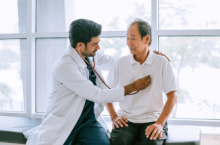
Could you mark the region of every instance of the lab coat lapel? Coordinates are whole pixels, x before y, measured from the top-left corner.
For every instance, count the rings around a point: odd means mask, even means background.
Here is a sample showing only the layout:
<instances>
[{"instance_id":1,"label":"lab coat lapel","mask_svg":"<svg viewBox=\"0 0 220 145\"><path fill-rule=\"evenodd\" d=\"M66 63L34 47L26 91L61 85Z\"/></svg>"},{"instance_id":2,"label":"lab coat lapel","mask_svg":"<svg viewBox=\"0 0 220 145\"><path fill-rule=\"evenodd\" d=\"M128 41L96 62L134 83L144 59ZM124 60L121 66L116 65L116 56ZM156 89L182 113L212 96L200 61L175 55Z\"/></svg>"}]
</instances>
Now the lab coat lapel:
<instances>
[{"instance_id":1,"label":"lab coat lapel","mask_svg":"<svg viewBox=\"0 0 220 145\"><path fill-rule=\"evenodd\" d=\"M74 59L75 62L83 68L86 68L87 66L83 59L82 59L76 51L75 49L70 46L68 47L68 51L73 59Z\"/></svg>"}]
</instances>

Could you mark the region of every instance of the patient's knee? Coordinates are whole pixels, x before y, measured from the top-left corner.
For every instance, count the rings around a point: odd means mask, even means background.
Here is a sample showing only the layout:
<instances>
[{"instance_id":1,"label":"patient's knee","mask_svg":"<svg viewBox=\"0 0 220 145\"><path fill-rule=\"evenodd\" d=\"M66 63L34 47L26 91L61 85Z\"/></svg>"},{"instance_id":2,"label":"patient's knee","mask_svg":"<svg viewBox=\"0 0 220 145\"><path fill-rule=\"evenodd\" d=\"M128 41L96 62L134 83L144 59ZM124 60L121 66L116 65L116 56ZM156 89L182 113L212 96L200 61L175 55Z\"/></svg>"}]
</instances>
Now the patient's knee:
<instances>
[{"instance_id":1,"label":"patient's knee","mask_svg":"<svg viewBox=\"0 0 220 145\"><path fill-rule=\"evenodd\" d=\"M117 137L113 138L112 138L110 142L111 142L111 145L128 145L126 138L122 138Z\"/></svg>"}]
</instances>

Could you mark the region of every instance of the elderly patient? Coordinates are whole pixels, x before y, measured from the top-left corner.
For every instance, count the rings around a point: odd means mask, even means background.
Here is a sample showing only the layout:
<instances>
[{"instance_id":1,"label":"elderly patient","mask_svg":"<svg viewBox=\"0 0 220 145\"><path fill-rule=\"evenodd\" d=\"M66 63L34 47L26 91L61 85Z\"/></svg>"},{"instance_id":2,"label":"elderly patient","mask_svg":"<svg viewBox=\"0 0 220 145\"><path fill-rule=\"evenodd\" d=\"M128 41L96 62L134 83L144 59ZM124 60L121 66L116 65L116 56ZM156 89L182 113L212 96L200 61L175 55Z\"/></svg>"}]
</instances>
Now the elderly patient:
<instances>
[{"instance_id":1,"label":"elderly patient","mask_svg":"<svg viewBox=\"0 0 220 145\"><path fill-rule=\"evenodd\" d=\"M151 26L146 22L137 18L130 26L127 31L127 44L130 50L130 55L120 58L113 66L109 72L107 79L107 83L110 87L114 88L127 85L144 76L150 75L151 79L151 84L145 89L141 91L136 94L126 97L123 102L119 102L120 109L117 114L112 103L106 104L108 110L110 114L113 125L113 129L111 135L111 144L116 145L162 145L164 141L167 137L167 120L176 102L177 98L175 93L177 89L173 72L169 62L165 57L155 54L150 51L150 46L152 41L151 30ZM167 100L164 106L162 92L166 93Z\"/></svg>"}]
</instances>

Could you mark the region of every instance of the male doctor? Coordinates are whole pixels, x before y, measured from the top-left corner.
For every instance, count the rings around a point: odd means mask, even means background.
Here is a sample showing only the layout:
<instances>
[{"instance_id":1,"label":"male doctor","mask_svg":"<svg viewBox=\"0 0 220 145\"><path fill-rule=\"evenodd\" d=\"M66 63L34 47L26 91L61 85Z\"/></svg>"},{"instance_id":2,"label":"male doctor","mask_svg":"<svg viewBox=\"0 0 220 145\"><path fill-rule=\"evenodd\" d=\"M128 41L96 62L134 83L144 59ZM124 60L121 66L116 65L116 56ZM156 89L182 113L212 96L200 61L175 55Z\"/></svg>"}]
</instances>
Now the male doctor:
<instances>
[{"instance_id":1,"label":"male doctor","mask_svg":"<svg viewBox=\"0 0 220 145\"><path fill-rule=\"evenodd\" d=\"M149 76L139 79L128 85L114 89L107 89L101 80L93 70L92 67L101 75L101 71L98 69L107 70L114 64L115 60L108 56L106 56L97 52L100 48L99 46L101 30L101 25L89 20L79 19L72 22L70 26L69 37L71 45L66 52L59 57L52 68L53 84L52 92L50 96L45 119L38 129L30 134L26 145L71 145L74 139L82 145L109 145L110 143L107 136L110 132L108 131L107 126L100 115L106 103L123 101L125 96L132 92L144 89L150 85L151 81ZM88 56L94 58L94 62L89 59Z\"/></svg>"}]
</instances>

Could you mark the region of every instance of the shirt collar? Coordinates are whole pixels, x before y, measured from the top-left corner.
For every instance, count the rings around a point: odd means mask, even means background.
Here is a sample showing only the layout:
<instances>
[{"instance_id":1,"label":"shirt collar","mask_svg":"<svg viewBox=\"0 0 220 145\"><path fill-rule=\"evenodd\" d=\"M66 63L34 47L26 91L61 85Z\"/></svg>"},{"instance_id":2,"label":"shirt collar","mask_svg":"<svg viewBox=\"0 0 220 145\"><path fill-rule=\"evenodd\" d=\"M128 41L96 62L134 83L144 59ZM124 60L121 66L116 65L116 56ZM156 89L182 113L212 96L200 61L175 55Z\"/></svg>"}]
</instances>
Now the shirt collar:
<instances>
[{"instance_id":1,"label":"shirt collar","mask_svg":"<svg viewBox=\"0 0 220 145\"><path fill-rule=\"evenodd\" d=\"M86 63L84 61L76 51L75 49L70 46L68 47L68 51L72 57L77 63L78 64L82 67L85 68L87 67Z\"/></svg>"},{"instance_id":2,"label":"shirt collar","mask_svg":"<svg viewBox=\"0 0 220 145\"><path fill-rule=\"evenodd\" d=\"M150 51L148 55L146 60L145 60L144 64L151 65L152 65L154 57L152 52ZM132 65L136 63L138 63L134 58L132 53L131 55L130 53L130 64Z\"/></svg>"}]
</instances>

